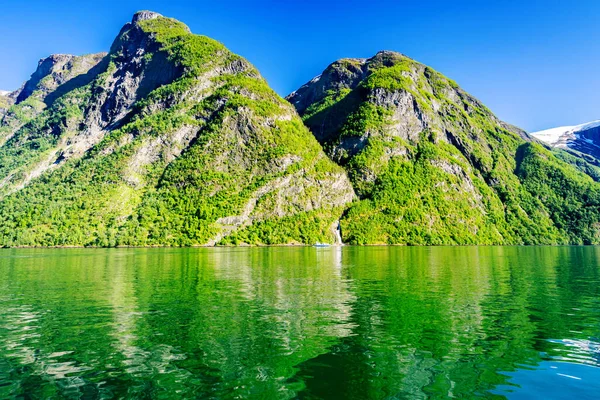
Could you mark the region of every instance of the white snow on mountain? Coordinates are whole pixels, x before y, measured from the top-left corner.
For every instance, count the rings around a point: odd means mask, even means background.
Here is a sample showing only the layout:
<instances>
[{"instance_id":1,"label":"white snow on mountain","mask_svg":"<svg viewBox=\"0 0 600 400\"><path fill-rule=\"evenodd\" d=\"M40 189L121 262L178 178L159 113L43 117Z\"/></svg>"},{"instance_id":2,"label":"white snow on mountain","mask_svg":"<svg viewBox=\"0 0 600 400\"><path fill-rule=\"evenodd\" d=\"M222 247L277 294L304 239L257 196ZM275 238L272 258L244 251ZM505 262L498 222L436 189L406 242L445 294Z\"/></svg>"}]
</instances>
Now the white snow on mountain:
<instances>
[{"instance_id":1,"label":"white snow on mountain","mask_svg":"<svg viewBox=\"0 0 600 400\"><path fill-rule=\"evenodd\" d=\"M567 140L579 138L578 133L600 126L600 120L590 122L574 126L564 126L531 133L531 135L542 141L554 146L566 145Z\"/></svg>"},{"instance_id":2,"label":"white snow on mountain","mask_svg":"<svg viewBox=\"0 0 600 400\"><path fill-rule=\"evenodd\" d=\"M8 91L0 90L0 96L6 96L10 94L12 92Z\"/></svg>"},{"instance_id":3,"label":"white snow on mountain","mask_svg":"<svg viewBox=\"0 0 600 400\"><path fill-rule=\"evenodd\" d=\"M558 142L561 136L570 130L574 128L574 126L561 126L563 127L558 127L536 132L531 133L531 135L538 139L551 145L553 145Z\"/></svg>"}]
</instances>

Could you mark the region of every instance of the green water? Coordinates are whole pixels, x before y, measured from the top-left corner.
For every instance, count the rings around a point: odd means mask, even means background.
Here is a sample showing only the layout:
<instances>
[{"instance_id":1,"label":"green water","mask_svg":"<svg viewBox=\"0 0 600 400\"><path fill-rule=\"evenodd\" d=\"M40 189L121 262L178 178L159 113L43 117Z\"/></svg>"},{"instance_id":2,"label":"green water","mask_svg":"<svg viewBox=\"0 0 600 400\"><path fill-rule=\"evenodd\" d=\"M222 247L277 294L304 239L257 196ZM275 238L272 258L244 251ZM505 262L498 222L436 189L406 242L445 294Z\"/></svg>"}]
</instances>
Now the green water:
<instances>
[{"instance_id":1,"label":"green water","mask_svg":"<svg viewBox=\"0 0 600 400\"><path fill-rule=\"evenodd\" d=\"M600 247L524 247L346 248L185 249L130 249L0 250L0 399L22 398L89 399L101 398L328 399L510 398L591 399L600 397Z\"/></svg>"}]
</instances>

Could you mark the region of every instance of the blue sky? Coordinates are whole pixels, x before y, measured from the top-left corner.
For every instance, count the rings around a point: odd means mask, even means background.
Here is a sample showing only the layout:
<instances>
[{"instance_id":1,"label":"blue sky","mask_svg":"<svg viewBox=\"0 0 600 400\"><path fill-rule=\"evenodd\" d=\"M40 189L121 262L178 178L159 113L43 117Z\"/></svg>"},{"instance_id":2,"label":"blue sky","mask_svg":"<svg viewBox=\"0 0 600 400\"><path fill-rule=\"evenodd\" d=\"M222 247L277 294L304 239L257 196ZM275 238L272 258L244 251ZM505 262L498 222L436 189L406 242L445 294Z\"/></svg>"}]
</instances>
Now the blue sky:
<instances>
[{"instance_id":1,"label":"blue sky","mask_svg":"<svg viewBox=\"0 0 600 400\"><path fill-rule=\"evenodd\" d=\"M319 73L330 63L342 57L368 57L383 49L399 51L432 67L458 82L463 88L481 100L501 118L530 131L600 119L600 0L546 1L467 1L429 0L424 2L396 0L296 1L214 1L84 1L62 0L58 2L32 0L26 1L2 0L0 6L0 89L15 89L33 72L39 59L53 53L83 54L107 50L120 28L137 10L148 9L182 20L196 33L213 37L252 62L278 93L285 95Z\"/></svg>"}]
</instances>

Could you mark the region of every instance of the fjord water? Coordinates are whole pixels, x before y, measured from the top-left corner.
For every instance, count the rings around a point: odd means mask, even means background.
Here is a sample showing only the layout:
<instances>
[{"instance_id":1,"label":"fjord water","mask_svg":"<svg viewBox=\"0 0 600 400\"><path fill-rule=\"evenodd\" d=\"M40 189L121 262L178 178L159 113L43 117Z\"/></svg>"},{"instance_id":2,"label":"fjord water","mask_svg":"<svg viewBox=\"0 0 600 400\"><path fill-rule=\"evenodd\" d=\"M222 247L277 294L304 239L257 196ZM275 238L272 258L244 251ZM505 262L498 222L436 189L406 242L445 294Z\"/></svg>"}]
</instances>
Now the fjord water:
<instances>
[{"instance_id":1,"label":"fjord water","mask_svg":"<svg viewBox=\"0 0 600 400\"><path fill-rule=\"evenodd\" d=\"M34 250L3 250L0 254L0 398L215 398L306 399L473 398L597 398L600 391L600 249L595 247L370 247L324 248L80 249Z\"/></svg>"}]
</instances>

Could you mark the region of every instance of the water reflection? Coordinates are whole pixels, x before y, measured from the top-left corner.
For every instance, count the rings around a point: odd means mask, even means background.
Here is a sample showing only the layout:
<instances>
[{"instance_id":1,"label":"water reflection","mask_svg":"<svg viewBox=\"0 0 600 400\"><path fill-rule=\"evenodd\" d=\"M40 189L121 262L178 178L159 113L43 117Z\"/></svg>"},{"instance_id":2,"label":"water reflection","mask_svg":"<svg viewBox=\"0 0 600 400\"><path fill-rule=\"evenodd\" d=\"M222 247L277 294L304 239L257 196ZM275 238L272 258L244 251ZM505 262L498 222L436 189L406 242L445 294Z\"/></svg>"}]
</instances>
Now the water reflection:
<instances>
[{"instance_id":1,"label":"water reflection","mask_svg":"<svg viewBox=\"0 0 600 400\"><path fill-rule=\"evenodd\" d=\"M38 397L87 398L337 398L359 399L477 397L518 397L533 393L546 398L558 398L566 393L595 396L600 364L599 249L588 247L538 247L346 248L31 250L7 250L0 253L0 398ZM537 384L552 375L554 385Z\"/></svg>"}]
</instances>

